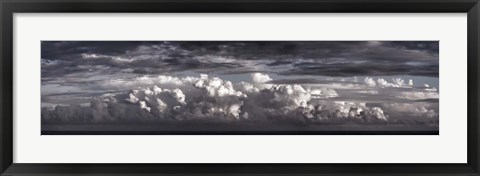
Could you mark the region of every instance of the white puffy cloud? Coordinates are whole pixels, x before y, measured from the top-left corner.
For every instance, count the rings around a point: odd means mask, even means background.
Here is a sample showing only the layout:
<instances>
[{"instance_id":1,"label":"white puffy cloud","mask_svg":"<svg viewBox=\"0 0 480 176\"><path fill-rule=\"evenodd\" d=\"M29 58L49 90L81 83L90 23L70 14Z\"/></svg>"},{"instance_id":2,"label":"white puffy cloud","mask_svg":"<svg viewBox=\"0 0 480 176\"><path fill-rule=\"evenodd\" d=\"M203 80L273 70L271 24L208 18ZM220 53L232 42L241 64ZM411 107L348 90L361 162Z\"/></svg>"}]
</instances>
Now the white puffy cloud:
<instances>
[{"instance_id":1,"label":"white puffy cloud","mask_svg":"<svg viewBox=\"0 0 480 176\"><path fill-rule=\"evenodd\" d=\"M392 80L394 85L395 85L399 87L403 87L405 85L405 81L403 79L399 78L393 78Z\"/></svg>"},{"instance_id":2,"label":"white puffy cloud","mask_svg":"<svg viewBox=\"0 0 480 176\"><path fill-rule=\"evenodd\" d=\"M139 100L134 94L133 92L129 94L129 98L127 99L126 100L131 103L137 103Z\"/></svg>"},{"instance_id":3,"label":"white puffy cloud","mask_svg":"<svg viewBox=\"0 0 480 176\"><path fill-rule=\"evenodd\" d=\"M378 78L376 81L372 78L371 77L367 77L364 79L364 83L369 86L372 87L412 87L413 85L413 80L409 79L408 84L405 84L405 80L401 78L393 78L391 82L389 82L382 78Z\"/></svg>"},{"instance_id":4,"label":"white puffy cloud","mask_svg":"<svg viewBox=\"0 0 480 176\"><path fill-rule=\"evenodd\" d=\"M284 109L293 110L299 107L306 107L308 102L312 99L312 95L301 86L299 85L273 85L270 89L265 89L260 93L256 96L260 96L260 98L264 98L269 101L267 102L269 103L281 105L281 108Z\"/></svg>"},{"instance_id":5,"label":"white puffy cloud","mask_svg":"<svg viewBox=\"0 0 480 176\"><path fill-rule=\"evenodd\" d=\"M260 73L253 73L252 76L253 82L256 83L265 83L273 80L269 75Z\"/></svg>"},{"instance_id":6,"label":"white puffy cloud","mask_svg":"<svg viewBox=\"0 0 480 176\"><path fill-rule=\"evenodd\" d=\"M388 116L384 114L383 110L379 107L367 107L366 103L351 102L339 101L324 101L314 106L308 106L306 113L308 117L314 118L315 117L319 119L327 120L350 119L354 120L373 121L388 121Z\"/></svg>"},{"instance_id":7,"label":"white puffy cloud","mask_svg":"<svg viewBox=\"0 0 480 176\"><path fill-rule=\"evenodd\" d=\"M393 83L390 83L383 79L384 78L380 78L378 79L377 80L377 85L381 87L395 87L398 86Z\"/></svg>"},{"instance_id":8,"label":"white puffy cloud","mask_svg":"<svg viewBox=\"0 0 480 176\"><path fill-rule=\"evenodd\" d=\"M217 97L232 96L244 97L247 96L240 91L236 91L233 87L233 86L232 82L228 81L224 81L221 79L217 77L215 77L211 79L208 78L208 75L203 74L205 75L201 75L201 78L196 81L193 85L196 88L201 89L207 92L208 96L212 97L219 96Z\"/></svg>"},{"instance_id":9,"label":"white puffy cloud","mask_svg":"<svg viewBox=\"0 0 480 176\"><path fill-rule=\"evenodd\" d=\"M142 109L144 109L148 111L149 113L151 109L151 108L146 105L145 101L139 101L140 107Z\"/></svg>"},{"instance_id":10,"label":"white puffy cloud","mask_svg":"<svg viewBox=\"0 0 480 176\"><path fill-rule=\"evenodd\" d=\"M136 79L135 80L146 81L141 83L151 85L140 89L134 89L127 93L112 94L93 98L89 109L84 109L83 121L112 121L124 119L136 120L177 120L200 119L216 121L230 121L241 120L260 121L297 120L302 121L307 120L315 122L328 121L344 121L373 122L388 121L389 117L379 106L368 106L363 102L333 101L328 99L340 96L334 89L318 87L308 87L298 84L268 84L272 79L267 74L251 74L253 83L241 82L235 85L229 81L206 75L198 77L186 77L182 78L162 76ZM66 113L64 112L49 112L44 119L50 119L56 113ZM165 88L161 85L176 85L177 88ZM141 85L137 82L131 84Z\"/></svg>"},{"instance_id":11,"label":"white puffy cloud","mask_svg":"<svg viewBox=\"0 0 480 176\"><path fill-rule=\"evenodd\" d=\"M367 77L364 79L364 82L368 85L372 87L375 87L376 85L376 83L373 78Z\"/></svg>"}]
</instances>

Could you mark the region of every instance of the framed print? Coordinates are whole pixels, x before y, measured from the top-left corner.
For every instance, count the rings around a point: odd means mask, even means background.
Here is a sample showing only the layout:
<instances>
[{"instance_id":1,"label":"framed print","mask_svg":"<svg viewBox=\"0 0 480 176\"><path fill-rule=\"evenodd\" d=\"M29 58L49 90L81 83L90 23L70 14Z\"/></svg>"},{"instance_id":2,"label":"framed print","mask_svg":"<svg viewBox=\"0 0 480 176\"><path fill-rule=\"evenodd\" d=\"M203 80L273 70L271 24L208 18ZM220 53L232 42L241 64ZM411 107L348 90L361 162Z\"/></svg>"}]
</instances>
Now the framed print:
<instances>
[{"instance_id":1,"label":"framed print","mask_svg":"<svg viewBox=\"0 0 480 176\"><path fill-rule=\"evenodd\" d=\"M478 1L362 1L347 0L335 2L318 0L296 2L288 0L266 1L128 1L73 1L2 1L1 124L1 175L243 175L479 175L478 152Z\"/></svg>"}]
</instances>

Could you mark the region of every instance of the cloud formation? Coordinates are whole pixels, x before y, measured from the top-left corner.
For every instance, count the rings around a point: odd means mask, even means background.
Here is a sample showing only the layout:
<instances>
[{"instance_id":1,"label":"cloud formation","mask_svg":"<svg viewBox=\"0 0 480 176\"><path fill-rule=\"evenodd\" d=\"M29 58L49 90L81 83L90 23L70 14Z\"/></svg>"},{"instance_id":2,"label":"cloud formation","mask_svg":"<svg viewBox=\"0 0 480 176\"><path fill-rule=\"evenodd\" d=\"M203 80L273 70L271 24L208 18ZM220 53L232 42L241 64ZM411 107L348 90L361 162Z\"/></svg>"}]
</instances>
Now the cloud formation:
<instances>
[{"instance_id":1,"label":"cloud formation","mask_svg":"<svg viewBox=\"0 0 480 176\"><path fill-rule=\"evenodd\" d=\"M162 74L175 72L192 71L202 73L207 73L212 71L228 73L253 73L259 70L284 75L312 75L335 76L379 76L398 75L427 76L438 77L438 41L420 41L416 42L400 41L395 42L377 41L341 41L337 42L333 41L214 41L210 42L194 41L183 42L170 41L166 42L114 41L110 42L106 41L97 42L93 41L70 41L64 42L42 41L42 78L70 74L77 74L94 70L99 70L91 67L99 65L110 68L101 73L109 74L128 70L132 74Z\"/></svg>"},{"instance_id":2,"label":"cloud formation","mask_svg":"<svg viewBox=\"0 0 480 176\"><path fill-rule=\"evenodd\" d=\"M431 126L438 127L439 107L438 72L439 42L433 41L169 41L43 41L41 58L42 94L42 122L53 124L112 124L181 122L212 122L216 123L229 122L246 122L254 124L362 124L366 126L373 124L391 124L403 126Z\"/></svg>"},{"instance_id":3,"label":"cloud formation","mask_svg":"<svg viewBox=\"0 0 480 176\"><path fill-rule=\"evenodd\" d=\"M428 103L385 103L377 104L359 99L355 100L355 96L349 95L351 101L335 100L340 96L335 89L303 86L299 84L272 84L273 80L269 75L260 73L252 73L250 82L241 82L234 84L230 81L202 74L198 77L171 77L161 76L149 78L145 77L137 80L142 84L149 83L149 86L127 92L112 94L105 94L91 99L90 106L57 106L53 108L43 108L42 117L44 123L54 123L64 121L75 123L94 123L114 121L119 122L138 121L142 122L161 121L176 121L195 120L215 122L236 121L251 121L261 123L266 123L288 121L297 121L303 123L342 123L346 122L359 123L404 123L405 118L401 115L408 114L415 119L407 119L408 121L438 123L438 109ZM371 83L372 78L367 78L362 85L360 81L357 86L372 87L381 92L392 88L397 89L402 86L406 89L418 90L403 84L403 80L395 79L391 82L382 83L378 86ZM430 98L438 98L438 93L424 90L424 92L408 94L402 93L396 95L398 99L415 100ZM170 90L167 85L178 87Z\"/></svg>"}]
</instances>

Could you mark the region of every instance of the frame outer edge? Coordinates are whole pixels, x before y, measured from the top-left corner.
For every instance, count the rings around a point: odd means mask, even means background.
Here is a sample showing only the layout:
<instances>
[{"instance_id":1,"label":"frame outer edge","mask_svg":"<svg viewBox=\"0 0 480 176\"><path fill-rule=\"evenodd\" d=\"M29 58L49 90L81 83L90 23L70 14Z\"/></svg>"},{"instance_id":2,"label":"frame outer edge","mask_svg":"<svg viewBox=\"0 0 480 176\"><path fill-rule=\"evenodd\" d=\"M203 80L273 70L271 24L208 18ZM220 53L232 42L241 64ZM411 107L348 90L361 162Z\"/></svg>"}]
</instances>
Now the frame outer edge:
<instances>
[{"instance_id":1,"label":"frame outer edge","mask_svg":"<svg viewBox=\"0 0 480 176\"><path fill-rule=\"evenodd\" d=\"M478 124L480 115L480 113L478 110L478 102L480 99L478 92L479 84L478 80L480 77L478 69L480 68L479 61L478 46L479 48L479 37L478 33L479 25L479 6L478 1L468 12L467 18L467 22L468 26L467 31L468 44L467 49L469 63L468 67L468 82L473 82L476 84L469 84L467 93L470 98L468 100L468 118L467 122L468 130L467 140L468 138L467 153L467 158L468 166L477 176L479 173L478 169L480 164L478 163L479 155L478 140L479 132L478 128L480 125Z\"/></svg>"},{"instance_id":2,"label":"frame outer edge","mask_svg":"<svg viewBox=\"0 0 480 176\"><path fill-rule=\"evenodd\" d=\"M13 63L13 58L8 58L13 56L13 10L14 2L6 0L0 0L1 17L0 22L2 31L0 34L0 40L3 46L0 49L0 56L2 59L0 62L0 81L1 85L0 90L0 113L2 116L0 120L0 175L7 174L11 174L15 175L20 173L10 172L5 172L7 169L12 168L13 158L13 126L12 122L13 118ZM480 58L479 54L480 40L479 32L480 26L480 6L478 0L468 12L468 58L472 60L468 67L468 80L475 83L468 86L468 94L472 97L468 101L469 114L468 123L469 132L468 133L468 163L470 168L474 170L474 173L465 173L465 175L473 174L478 176L480 174L479 170L480 166L479 159L479 141L480 132L478 128L480 125L479 120L480 114L478 102L480 100L480 96L478 93L480 73L477 69L480 69ZM28 6L28 3L23 4ZM38 2L45 2L41 0Z\"/></svg>"},{"instance_id":3,"label":"frame outer edge","mask_svg":"<svg viewBox=\"0 0 480 176\"><path fill-rule=\"evenodd\" d=\"M476 6L475 4L476 18L475 24L476 30L475 28L476 34L476 38L475 36L476 41L475 46L477 47L475 51L476 56L475 57L477 61L477 79L480 79L478 70L480 67L479 62L480 64L480 56L479 52L480 44L480 37L479 33L480 29L480 2L477 1ZM474 148L476 148L474 158L475 156L475 160L473 164L475 164L475 168L474 168L477 173L477 175L480 175L480 164L479 160L480 158L480 154L479 150L480 150L479 144L480 130L479 131L480 126L480 122L479 118L480 118L479 110L477 108L476 124L475 122L476 128L472 128L476 130L476 134L474 135L476 139L476 141L472 137L472 141L475 141L475 144ZM478 101L480 101L480 98L478 92L478 85L479 83L477 82L476 92L477 94L477 102L475 103L478 108Z\"/></svg>"},{"instance_id":4,"label":"frame outer edge","mask_svg":"<svg viewBox=\"0 0 480 176\"><path fill-rule=\"evenodd\" d=\"M0 123L0 174L4 174L7 169L12 166L13 162L13 137L12 132L13 126L12 122L13 118L13 99L12 95L13 91L13 59L12 55L13 41L13 29L12 17L13 12L9 5L9 3L2 0L0 0L1 18L2 31L0 37L2 47L0 47L1 60L0 63L0 80L1 84L0 91L0 112L1 116Z\"/></svg>"},{"instance_id":5,"label":"frame outer edge","mask_svg":"<svg viewBox=\"0 0 480 176\"><path fill-rule=\"evenodd\" d=\"M2 127L2 129L0 129L0 174L1 174L5 171L4 160L4 146L3 148L5 141L4 143L3 134L3 115L0 119L0 127ZM0 91L0 114L3 114L3 74L4 73L0 72L0 86L1 84ZM0 47L0 57L3 58L3 33L4 32L0 33L0 40L2 43L2 47ZM3 14L0 18L0 24L2 29L7 27L3 24ZM3 13L5 10L3 5L3 1L0 0L0 11ZM2 64L0 60L0 68L1 68L3 64Z\"/></svg>"},{"instance_id":6,"label":"frame outer edge","mask_svg":"<svg viewBox=\"0 0 480 176\"><path fill-rule=\"evenodd\" d=\"M477 175L480 175L480 165L479 161L480 157L479 149L480 125L480 113L479 108L480 94L478 93L479 89L479 84L478 79L480 79L480 57L479 53L480 45L480 37L479 33L480 27L480 3L479 1L469 10L467 19L468 21L468 33L467 31L468 39L468 58L471 59L473 64L468 68L472 78L467 80L477 83L476 84L469 86L468 94L472 97L468 103L469 108L472 108L471 113L473 117L468 118L468 152L468 161L469 167L471 167Z\"/></svg>"},{"instance_id":7,"label":"frame outer edge","mask_svg":"<svg viewBox=\"0 0 480 176\"><path fill-rule=\"evenodd\" d=\"M1 174L7 169L8 165L7 163L6 165L5 153L6 155L5 147L7 142L3 140L5 140L4 123L3 110L4 106L3 95L4 88L5 86L3 78L4 75L3 72L0 72L0 85L1 83L0 92L0 113L2 116L0 120L0 128L1 126L0 133L0 174ZM2 58L0 61L0 68L3 68L3 64L4 56L3 49L6 43L3 39L4 39L4 36L5 32L3 29L0 35L0 39L2 47L0 47L0 57ZM0 20L1 28L2 29L8 28L6 24L4 24L5 12L6 10L4 6L4 2L0 0L0 6L1 16Z\"/></svg>"}]
</instances>

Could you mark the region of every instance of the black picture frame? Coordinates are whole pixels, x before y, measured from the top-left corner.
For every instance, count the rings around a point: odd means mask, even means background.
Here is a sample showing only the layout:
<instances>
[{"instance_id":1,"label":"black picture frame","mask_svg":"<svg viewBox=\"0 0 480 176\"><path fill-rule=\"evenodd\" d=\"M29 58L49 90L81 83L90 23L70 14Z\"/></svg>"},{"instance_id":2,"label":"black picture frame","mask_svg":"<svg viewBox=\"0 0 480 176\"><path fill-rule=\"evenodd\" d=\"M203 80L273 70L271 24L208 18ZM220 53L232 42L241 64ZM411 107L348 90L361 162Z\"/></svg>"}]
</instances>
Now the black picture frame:
<instances>
[{"instance_id":1,"label":"black picture frame","mask_svg":"<svg viewBox=\"0 0 480 176\"><path fill-rule=\"evenodd\" d=\"M1 43L0 51L2 59L1 64L0 80L1 84L0 105L1 118L0 125L0 175L466 175L480 175L479 154L479 120L478 101L480 97L478 93L479 75L479 14L480 6L477 0L335 0L192 0L49 0L1 0ZM129 13L196 12L200 13L211 12L237 12L244 13L248 12L269 13L281 12L310 13L324 13L329 12L338 13L367 12L371 13L384 12L395 12L404 13L409 12L432 13L442 12L451 13L468 13L468 18L468 159L468 163L448 164L420 164L416 163L404 164L389 164L385 163L365 164L355 164L351 163L339 164L228 164L113 164L39 164L33 163L25 164L13 163L13 124L13 76L13 13L55 13L57 12L74 13L107 13L116 12Z\"/></svg>"}]
</instances>

